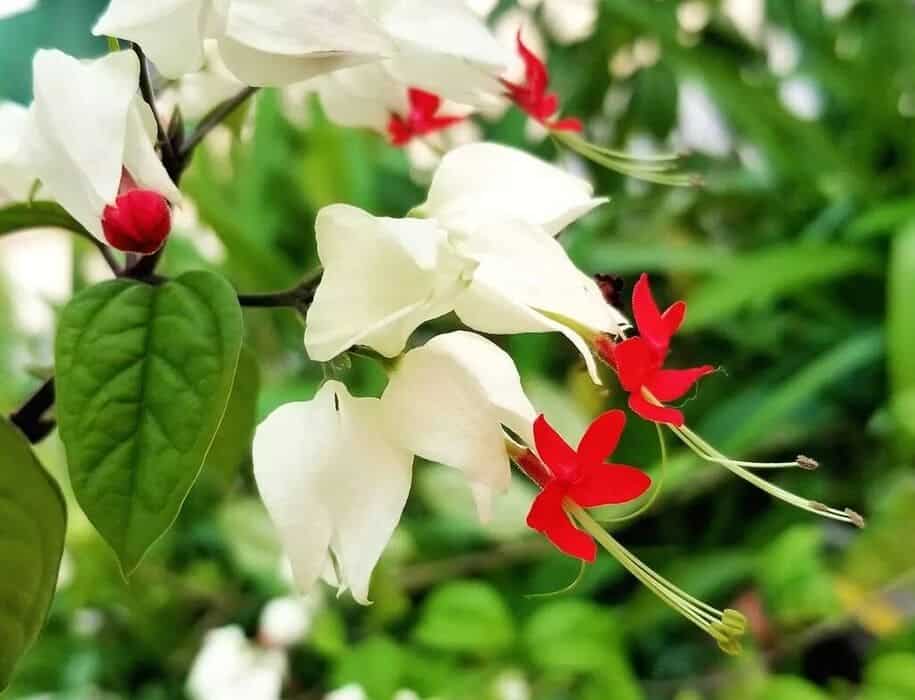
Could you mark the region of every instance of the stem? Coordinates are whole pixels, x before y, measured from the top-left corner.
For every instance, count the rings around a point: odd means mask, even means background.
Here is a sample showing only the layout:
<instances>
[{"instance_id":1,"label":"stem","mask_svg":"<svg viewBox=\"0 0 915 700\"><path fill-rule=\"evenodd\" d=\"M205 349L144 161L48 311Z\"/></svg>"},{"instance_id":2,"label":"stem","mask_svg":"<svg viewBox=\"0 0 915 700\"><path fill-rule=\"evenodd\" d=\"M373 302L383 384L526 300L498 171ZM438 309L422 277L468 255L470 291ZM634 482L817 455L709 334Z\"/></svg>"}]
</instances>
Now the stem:
<instances>
[{"instance_id":1,"label":"stem","mask_svg":"<svg viewBox=\"0 0 915 700\"><path fill-rule=\"evenodd\" d=\"M178 157L184 163L191 153L207 134L248 99L258 91L258 87L246 87L235 96L218 105L206 115L202 119L194 131L181 146Z\"/></svg>"},{"instance_id":2,"label":"stem","mask_svg":"<svg viewBox=\"0 0 915 700\"><path fill-rule=\"evenodd\" d=\"M53 377L45 382L28 400L21 408L10 416L10 421L19 428L32 444L37 443L49 434L54 428L54 421L44 419L44 415L53 405L55 398L55 386Z\"/></svg>"},{"instance_id":3,"label":"stem","mask_svg":"<svg viewBox=\"0 0 915 700\"><path fill-rule=\"evenodd\" d=\"M139 60L140 68L139 84L141 95L151 110L155 121L157 133L157 141L162 151L162 162L171 176L177 163L176 155L172 144L168 137L160 119L155 103L155 97L150 80L146 56L140 46L134 42L130 43Z\"/></svg>"}]
</instances>

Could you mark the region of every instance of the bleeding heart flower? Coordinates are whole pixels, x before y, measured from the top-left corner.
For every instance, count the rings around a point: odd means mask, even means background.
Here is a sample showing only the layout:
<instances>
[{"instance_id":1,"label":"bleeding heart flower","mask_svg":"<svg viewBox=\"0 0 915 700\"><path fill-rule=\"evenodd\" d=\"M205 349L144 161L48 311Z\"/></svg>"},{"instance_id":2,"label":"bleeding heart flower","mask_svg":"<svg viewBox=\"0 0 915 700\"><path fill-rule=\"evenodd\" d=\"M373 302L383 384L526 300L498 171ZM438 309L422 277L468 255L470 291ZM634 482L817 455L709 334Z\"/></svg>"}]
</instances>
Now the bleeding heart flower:
<instances>
[{"instance_id":1,"label":"bleeding heart flower","mask_svg":"<svg viewBox=\"0 0 915 700\"><path fill-rule=\"evenodd\" d=\"M623 389L629 393L629 406L636 414L649 421L671 424L680 427L684 422L683 413L677 409L659 405L659 403L679 399L702 377L715 371L711 365L685 369L664 369L663 365L667 356L671 339L681 325L686 313L686 302L678 301L661 314L652 296L647 275L643 273L633 290L633 312L640 335L618 343L604 337L598 341L598 352L616 371Z\"/></svg>"},{"instance_id":2,"label":"bleeding heart flower","mask_svg":"<svg viewBox=\"0 0 915 700\"><path fill-rule=\"evenodd\" d=\"M450 127L462 121L465 117L437 115L442 101L439 96L417 88L409 88L408 92L409 110L405 118L398 114L391 114L387 129L392 145L403 146L410 142L413 138L427 135Z\"/></svg>"},{"instance_id":3,"label":"bleeding heart flower","mask_svg":"<svg viewBox=\"0 0 915 700\"><path fill-rule=\"evenodd\" d=\"M582 128L581 120L574 118L552 119L559 109L558 95L547 91L549 84L549 74L546 65L524 44L519 30L517 34L517 48L525 67L525 83L516 83L503 79L502 83L508 92L507 96L521 109L534 119L552 131L580 132Z\"/></svg>"},{"instance_id":4,"label":"bleeding heart flower","mask_svg":"<svg viewBox=\"0 0 915 700\"><path fill-rule=\"evenodd\" d=\"M572 449L541 414L534 423L534 438L538 454L549 473L542 470L530 474L543 489L532 505L527 521L530 527L544 534L555 546L568 555L590 562L596 558L596 545L592 537L575 527L566 511L567 500L583 508L590 508L627 502L639 497L649 488L651 481L647 474L631 466L604 463L617 446L625 425L625 414L618 410L611 410L597 417L588 428L581 440L577 451Z\"/></svg>"}]
</instances>

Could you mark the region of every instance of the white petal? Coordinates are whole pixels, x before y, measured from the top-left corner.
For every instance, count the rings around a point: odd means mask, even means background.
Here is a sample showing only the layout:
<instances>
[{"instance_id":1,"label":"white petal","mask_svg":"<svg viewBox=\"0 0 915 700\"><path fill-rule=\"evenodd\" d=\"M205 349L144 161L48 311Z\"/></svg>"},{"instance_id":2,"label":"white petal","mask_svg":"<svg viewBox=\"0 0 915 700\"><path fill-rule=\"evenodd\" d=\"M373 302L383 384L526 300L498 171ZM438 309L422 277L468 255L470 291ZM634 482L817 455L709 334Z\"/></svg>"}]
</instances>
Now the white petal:
<instances>
[{"instance_id":1,"label":"white petal","mask_svg":"<svg viewBox=\"0 0 915 700\"><path fill-rule=\"evenodd\" d=\"M450 219L470 211L502 219L515 219L540 226L553 235L607 200L593 197L593 188L588 182L520 150L491 143L474 143L455 149L446 155L434 177L427 201L419 209L425 214L439 219L447 225Z\"/></svg>"},{"instance_id":2,"label":"white petal","mask_svg":"<svg viewBox=\"0 0 915 700\"><path fill-rule=\"evenodd\" d=\"M194 661L188 677L187 686L188 695L195 700L279 700L287 664L285 653L277 649L265 650L256 647L245 635L243 630L237 625L210 630L204 639L203 645Z\"/></svg>"},{"instance_id":3,"label":"white petal","mask_svg":"<svg viewBox=\"0 0 915 700\"><path fill-rule=\"evenodd\" d=\"M410 334L422 323L450 311L454 300L467 283L473 263L455 253L447 242L447 234L432 220L379 218L348 205L333 205L320 210L315 226L319 256L324 268L324 275L307 316L305 342L309 356L316 361L326 361L355 344L367 345L390 358L402 351Z\"/></svg>"},{"instance_id":4,"label":"white petal","mask_svg":"<svg viewBox=\"0 0 915 700\"><path fill-rule=\"evenodd\" d=\"M183 115L190 120L198 120L220 103L234 96L244 87L243 83L235 78L228 70L219 53L216 40L209 39L204 42L206 57L206 64L202 70L183 76L177 87L177 99Z\"/></svg>"},{"instance_id":5,"label":"white petal","mask_svg":"<svg viewBox=\"0 0 915 700\"><path fill-rule=\"evenodd\" d=\"M532 445L532 425L537 413L524 393L517 370L510 356L489 340L472 333L460 331L435 337L423 346L407 353L397 366L382 397L385 418L395 438L416 455L460 469L470 481L481 515L488 517L491 492L503 492L510 483L510 466L505 444L504 425L520 436L527 444Z\"/></svg>"},{"instance_id":6,"label":"white petal","mask_svg":"<svg viewBox=\"0 0 915 700\"><path fill-rule=\"evenodd\" d=\"M317 79L312 83L318 91L323 109L332 122L351 128L370 128L384 133L392 113L405 114L408 107L405 87L391 76L382 63L373 63L345 69Z\"/></svg>"},{"instance_id":7,"label":"white petal","mask_svg":"<svg viewBox=\"0 0 915 700\"><path fill-rule=\"evenodd\" d=\"M136 95L128 112L123 155L123 164L139 187L156 191L175 203L180 200L180 192L167 173L155 149L156 130L155 119L150 108L139 95Z\"/></svg>"},{"instance_id":8,"label":"white petal","mask_svg":"<svg viewBox=\"0 0 915 700\"><path fill-rule=\"evenodd\" d=\"M27 108L16 103L2 101L0 105L0 195L15 200L25 200L37 176L33 174L23 143L29 128L29 112Z\"/></svg>"},{"instance_id":9,"label":"white petal","mask_svg":"<svg viewBox=\"0 0 915 700\"><path fill-rule=\"evenodd\" d=\"M419 87L461 103L474 104L483 96L501 93L498 78L507 64L509 55L488 29L483 21L466 6L463 0L372 0L379 22L392 36L400 48L401 56L391 63L391 72L407 85Z\"/></svg>"},{"instance_id":10,"label":"white petal","mask_svg":"<svg viewBox=\"0 0 915 700\"><path fill-rule=\"evenodd\" d=\"M261 494L291 560L296 581L306 592L325 571L329 550L335 558L342 585L348 587L357 601L367 603L370 576L401 516L410 487L412 455L389 441L381 421L381 403L378 399L352 398L341 383L327 381L312 401L285 405L274 412L259 426L254 443L255 476Z\"/></svg>"},{"instance_id":11,"label":"white petal","mask_svg":"<svg viewBox=\"0 0 915 700\"><path fill-rule=\"evenodd\" d=\"M208 27L212 21L211 0L114 0L93 28L93 34L111 36L136 42L141 46L160 72L170 78L176 78L186 73L199 70L203 63L203 43Z\"/></svg>"},{"instance_id":12,"label":"white petal","mask_svg":"<svg viewBox=\"0 0 915 700\"><path fill-rule=\"evenodd\" d=\"M306 80L317 75L360 63L377 60L394 54L396 48L384 30L366 14L355 0L336 0L332 3L321 0L233 0L230 6L226 34L220 42L220 50L228 68L241 80L250 85L283 85Z\"/></svg>"},{"instance_id":13,"label":"white petal","mask_svg":"<svg viewBox=\"0 0 915 700\"><path fill-rule=\"evenodd\" d=\"M114 201L121 178L129 111L137 89L139 66L136 56L130 51L115 52L95 61L81 62L57 50L39 50L34 57L34 99L31 109L31 129L27 143L30 159L46 190L92 233L102 239L100 217L105 205Z\"/></svg>"},{"instance_id":14,"label":"white petal","mask_svg":"<svg viewBox=\"0 0 915 700\"><path fill-rule=\"evenodd\" d=\"M474 225L469 218L460 223L465 236L454 244L460 251L479 262L472 284L458 300L455 309L462 321L474 329L491 333L508 333L558 331L570 339L582 355L593 379L599 383L596 364L588 344L590 337L599 333L617 333L629 323L618 311L608 304L594 281L575 267L560 244L551 236L534 226L520 222L488 220Z\"/></svg>"}]
</instances>

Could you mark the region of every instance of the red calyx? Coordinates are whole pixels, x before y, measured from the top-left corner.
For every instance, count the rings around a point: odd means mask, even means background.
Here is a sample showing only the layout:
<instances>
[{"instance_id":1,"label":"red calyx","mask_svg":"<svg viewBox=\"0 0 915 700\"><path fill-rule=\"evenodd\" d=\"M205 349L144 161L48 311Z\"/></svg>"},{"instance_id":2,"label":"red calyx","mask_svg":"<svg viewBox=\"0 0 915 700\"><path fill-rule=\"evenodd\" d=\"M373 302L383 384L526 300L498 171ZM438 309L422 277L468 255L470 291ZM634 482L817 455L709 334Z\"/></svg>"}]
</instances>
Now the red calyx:
<instances>
[{"instance_id":1,"label":"red calyx","mask_svg":"<svg viewBox=\"0 0 915 700\"><path fill-rule=\"evenodd\" d=\"M576 118L552 119L559 109L559 100L557 94L547 91L549 84L549 74L546 65L524 44L519 30L516 38L518 52L525 65L525 83L516 83L506 80L501 81L507 92L507 97L526 113L552 131L563 131L578 132L582 131L582 122Z\"/></svg>"},{"instance_id":2,"label":"red calyx","mask_svg":"<svg viewBox=\"0 0 915 700\"><path fill-rule=\"evenodd\" d=\"M639 497L651 486L650 477L639 469L626 465L604 463L616 448L625 425L625 414L618 410L611 410L597 417L585 432L576 451L550 426L542 415L534 422L534 435L537 451L542 461L549 470L549 476L541 484L542 490L533 503L527 518L527 524L533 529L544 534L559 550L573 557L592 562L596 556L596 546L592 538L573 524L563 505L567 499L584 508L624 503Z\"/></svg>"},{"instance_id":3,"label":"red calyx","mask_svg":"<svg viewBox=\"0 0 915 700\"><path fill-rule=\"evenodd\" d=\"M646 399L642 389L647 390L659 402L675 401L686 394L698 379L716 370L709 365L685 369L663 369L671 339L685 319L686 304L679 300L661 314L653 298L647 275L643 273L633 289L633 312L640 335L616 344L606 338L598 342L598 352L616 371L623 389L629 393L629 407L640 417L653 422L682 426L684 422L683 413L677 409L656 405Z\"/></svg>"},{"instance_id":4,"label":"red calyx","mask_svg":"<svg viewBox=\"0 0 915 700\"><path fill-rule=\"evenodd\" d=\"M121 251L148 255L157 251L164 243L171 229L171 211L165 198L157 192L141 189L132 189L118 196L114 205L105 206L102 218L102 227L106 239L111 246Z\"/></svg>"},{"instance_id":5,"label":"red calyx","mask_svg":"<svg viewBox=\"0 0 915 700\"><path fill-rule=\"evenodd\" d=\"M415 137L427 135L447 128L462 121L465 117L437 115L442 103L441 97L417 88L408 89L409 112L405 118L393 113L388 123L387 130L392 144L398 146L404 146Z\"/></svg>"}]
</instances>

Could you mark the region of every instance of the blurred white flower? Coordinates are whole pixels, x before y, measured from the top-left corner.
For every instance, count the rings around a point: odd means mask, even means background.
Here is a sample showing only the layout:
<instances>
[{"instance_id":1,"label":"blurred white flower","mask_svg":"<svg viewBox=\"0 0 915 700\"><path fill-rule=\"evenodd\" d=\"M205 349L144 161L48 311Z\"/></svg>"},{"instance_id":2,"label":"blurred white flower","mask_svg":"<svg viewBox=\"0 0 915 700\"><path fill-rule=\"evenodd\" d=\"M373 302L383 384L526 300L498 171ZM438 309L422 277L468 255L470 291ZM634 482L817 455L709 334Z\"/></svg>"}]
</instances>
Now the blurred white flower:
<instances>
[{"instance_id":1,"label":"blurred white flower","mask_svg":"<svg viewBox=\"0 0 915 700\"><path fill-rule=\"evenodd\" d=\"M193 700L279 700L287 665L285 652L277 649L261 649L246 638L242 629L236 626L230 626L209 631L204 639L203 645L193 663L186 685L187 692Z\"/></svg>"},{"instance_id":2,"label":"blurred white flower","mask_svg":"<svg viewBox=\"0 0 915 700\"><path fill-rule=\"evenodd\" d=\"M733 149L733 138L721 112L700 84L692 81L685 81L680 84L678 94L678 123L675 133L675 139L681 149L693 150L715 157L724 157Z\"/></svg>"},{"instance_id":3,"label":"blurred white flower","mask_svg":"<svg viewBox=\"0 0 915 700\"><path fill-rule=\"evenodd\" d=\"M385 421L396 440L415 455L459 469L468 480L482 520L490 520L492 494L507 491L511 478L509 457L506 451L503 424L519 436L526 445L533 445L532 426L537 414L521 387L520 377L510 356L492 342L476 334L459 331L435 337L423 346L407 352L390 374L389 383L381 399Z\"/></svg>"},{"instance_id":4,"label":"blurred white flower","mask_svg":"<svg viewBox=\"0 0 915 700\"><path fill-rule=\"evenodd\" d=\"M586 336L618 331L627 321L607 303L593 280L579 271L553 236L606 200L593 197L591 184L521 151L484 142L464 146L448 153L434 176L427 201L413 212L421 218L392 219L375 217L347 205L333 205L320 211L316 224L318 250L325 272L307 317L305 342L310 358L325 362L355 344L366 345L391 358L401 352L410 334L425 321L454 310L467 326L488 333L559 332L569 338L581 353L595 382L599 380ZM353 257L351 250L361 250L365 254Z\"/></svg>"},{"instance_id":5,"label":"blurred white flower","mask_svg":"<svg viewBox=\"0 0 915 700\"><path fill-rule=\"evenodd\" d=\"M309 632L315 616L321 607L321 598L316 592L305 596L288 596L271 600L262 610L259 623L258 639L264 646L286 648L294 645L305 639Z\"/></svg>"},{"instance_id":6,"label":"blurred white flower","mask_svg":"<svg viewBox=\"0 0 915 700\"><path fill-rule=\"evenodd\" d=\"M828 18L834 20L839 20L845 17L857 3L857 0L822 0L821 2L824 15Z\"/></svg>"},{"instance_id":7,"label":"blurred white flower","mask_svg":"<svg viewBox=\"0 0 915 700\"><path fill-rule=\"evenodd\" d=\"M499 0L466 0L467 6L477 14L484 18L488 17L498 4Z\"/></svg>"},{"instance_id":8,"label":"blurred white flower","mask_svg":"<svg viewBox=\"0 0 915 700\"><path fill-rule=\"evenodd\" d=\"M559 44L571 44L582 41L592 36L596 28L599 15L598 0L543 0L542 4L543 20L550 34Z\"/></svg>"},{"instance_id":9,"label":"blurred white flower","mask_svg":"<svg viewBox=\"0 0 915 700\"><path fill-rule=\"evenodd\" d=\"M17 326L26 333L43 336L50 334L54 327L56 313L55 309L66 302L72 292L73 274L73 238L60 231L41 229L21 233L13 237L4 237L0 242L0 270L16 293L16 302L12 308Z\"/></svg>"},{"instance_id":10,"label":"blurred white flower","mask_svg":"<svg viewBox=\"0 0 915 700\"><path fill-rule=\"evenodd\" d=\"M155 125L152 113L138 93L139 61L132 51L119 51L91 61L81 61L56 50L39 50L34 57L34 101L31 106L25 146L28 157L47 194L58 202L91 233L101 241L107 242L102 230L102 216L106 206L115 205L127 172L134 187L153 192L176 203L181 195L163 167L154 147Z\"/></svg>"},{"instance_id":11,"label":"blurred white flower","mask_svg":"<svg viewBox=\"0 0 915 700\"><path fill-rule=\"evenodd\" d=\"M721 11L731 22L740 34L749 42L754 45L758 45L762 41L765 24L765 0L722 0Z\"/></svg>"},{"instance_id":12,"label":"blurred white flower","mask_svg":"<svg viewBox=\"0 0 915 700\"><path fill-rule=\"evenodd\" d=\"M217 42L213 40L204 41L205 60L203 67L199 71L183 75L173 89L176 93L175 98L185 118L194 121L199 120L220 103L236 95L245 86L227 68L218 51Z\"/></svg>"},{"instance_id":13,"label":"blurred white flower","mask_svg":"<svg viewBox=\"0 0 915 700\"><path fill-rule=\"evenodd\" d=\"M0 20L7 19L19 14L27 12L35 8L37 4L37 0L0 0Z\"/></svg>"},{"instance_id":14,"label":"blurred white flower","mask_svg":"<svg viewBox=\"0 0 915 700\"><path fill-rule=\"evenodd\" d=\"M769 26L765 33L765 45L768 65L770 70L777 76L785 76L793 72L797 67L800 61L801 47L797 39L791 34L786 31L774 26Z\"/></svg>"},{"instance_id":15,"label":"blurred white flower","mask_svg":"<svg viewBox=\"0 0 915 700\"><path fill-rule=\"evenodd\" d=\"M817 85L812 79L801 76L796 76L785 80L780 83L778 92L780 100L787 110L799 119L807 121L817 120L821 116L823 108L823 101L821 93Z\"/></svg>"},{"instance_id":16,"label":"blurred white flower","mask_svg":"<svg viewBox=\"0 0 915 700\"><path fill-rule=\"evenodd\" d=\"M22 201L26 199L33 184L37 177L32 171L23 143L29 124L28 109L16 103L0 100L0 200L5 199Z\"/></svg>"},{"instance_id":17,"label":"blurred white flower","mask_svg":"<svg viewBox=\"0 0 915 700\"><path fill-rule=\"evenodd\" d=\"M680 28L684 31L693 34L700 32L706 27L709 21L711 13L711 9L705 0L687 0L678 4L677 11L677 18Z\"/></svg>"},{"instance_id":18,"label":"blurred white flower","mask_svg":"<svg viewBox=\"0 0 915 700\"><path fill-rule=\"evenodd\" d=\"M359 684L350 684L335 690L325 695L323 700L369 700L365 691Z\"/></svg>"},{"instance_id":19,"label":"blurred white flower","mask_svg":"<svg viewBox=\"0 0 915 700\"><path fill-rule=\"evenodd\" d=\"M518 671L507 671L498 676L496 680L494 689L495 695L498 700L530 700L532 696L531 688L529 683L522 673Z\"/></svg>"}]
</instances>

